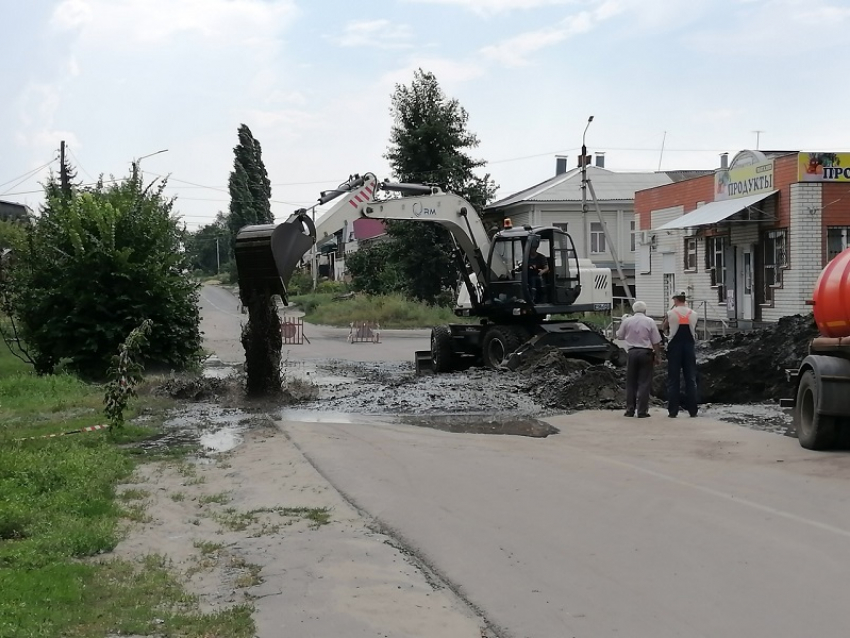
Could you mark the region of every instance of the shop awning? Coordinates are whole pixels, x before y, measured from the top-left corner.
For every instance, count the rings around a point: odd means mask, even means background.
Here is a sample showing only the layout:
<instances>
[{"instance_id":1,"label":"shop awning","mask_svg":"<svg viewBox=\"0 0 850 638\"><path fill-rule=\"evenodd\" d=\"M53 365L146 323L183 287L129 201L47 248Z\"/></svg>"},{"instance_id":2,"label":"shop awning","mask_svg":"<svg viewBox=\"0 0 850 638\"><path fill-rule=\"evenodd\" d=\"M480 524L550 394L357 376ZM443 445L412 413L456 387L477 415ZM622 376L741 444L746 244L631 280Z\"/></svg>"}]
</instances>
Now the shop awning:
<instances>
[{"instance_id":1,"label":"shop awning","mask_svg":"<svg viewBox=\"0 0 850 638\"><path fill-rule=\"evenodd\" d=\"M725 220L735 214L768 198L778 192L774 190L769 192L745 197L709 203L702 206L693 211L671 221L654 230L668 230L711 225Z\"/></svg>"}]
</instances>

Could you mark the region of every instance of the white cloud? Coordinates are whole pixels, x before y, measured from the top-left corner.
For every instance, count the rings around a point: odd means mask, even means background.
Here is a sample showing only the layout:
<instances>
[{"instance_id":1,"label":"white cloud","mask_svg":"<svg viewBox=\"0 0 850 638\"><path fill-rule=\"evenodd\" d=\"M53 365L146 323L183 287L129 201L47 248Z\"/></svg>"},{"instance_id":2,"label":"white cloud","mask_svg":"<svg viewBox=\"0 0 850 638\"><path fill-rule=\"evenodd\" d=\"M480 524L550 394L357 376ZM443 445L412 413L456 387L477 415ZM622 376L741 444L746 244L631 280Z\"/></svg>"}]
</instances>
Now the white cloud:
<instances>
[{"instance_id":1,"label":"white cloud","mask_svg":"<svg viewBox=\"0 0 850 638\"><path fill-rule=\"evenodd\" d=\"M182 34L194 32L211 39L217 39L229 45L240 43L248 45L262 45L268 38L290 22L297 12L293 0L63 0L54 11L51 23L57 30L78 30L82 36L129 47L142 43L148 44Z\"/></svg>"},{"instance_id":2,"label":"white cloud","mask_svg":"<svg viewBox=\"0 0 850 638\"><path fill-rule=\"evenodd\" d=\"M589 32L600 23L620 13L622 9L620 4L613 1L604 3L592 10L583 11L569 16L558 23L554 26L519 34L496 45L484 47L481 52L484 56L497 61L509 67L515 67L527 65L529 55L544 48L558 44L574 36Z\"/></svg>"},{"instance_id":3,"label":"white cloud","mask_svg":"<svg viewBox=\"0 0 850 638\"><path fill-rule=\"evenodd\" d=\"M470 10L480 14L495 14L508 12L516 10L528 10L548 6L574 4L577 0L407 0L410 2L426 4L455 5Z\"/></svg>"},{"instance_id":4,"label":"white cloud","mask_svg":"<svg viewBox=\"0 0 850 638\"><path fill-rule=\"evenodd\" d=\"M338 40L339 46L348 47L369 46L383 49L400 48L408 48L412 46L413 32L407 24L395 24L385 19L365 21L352 21L347 24Z\"/></svg>"}]
</instances>

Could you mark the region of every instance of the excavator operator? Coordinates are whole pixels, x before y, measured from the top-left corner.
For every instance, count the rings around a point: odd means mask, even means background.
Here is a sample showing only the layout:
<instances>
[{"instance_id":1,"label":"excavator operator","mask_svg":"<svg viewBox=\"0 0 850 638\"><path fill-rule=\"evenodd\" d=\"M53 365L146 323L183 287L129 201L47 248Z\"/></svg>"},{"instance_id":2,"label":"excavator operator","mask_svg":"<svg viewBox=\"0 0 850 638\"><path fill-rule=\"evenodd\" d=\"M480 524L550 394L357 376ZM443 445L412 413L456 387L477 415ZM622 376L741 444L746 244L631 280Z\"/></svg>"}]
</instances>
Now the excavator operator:
<instances>
[{"instance_id":1,"label":"excavator operator","mask_svg":"<svg viewBox=\"0 0 850 638\"><path fill-rule=\"evenodd\" d=\"M548 260L543 254L539 253L535 247L532 247L529 256L529 285L533 293L534 302L538 303L542 301L545 292L544 281L543 277L549 273L549 265Z\"/></svg>"}]
</instances>

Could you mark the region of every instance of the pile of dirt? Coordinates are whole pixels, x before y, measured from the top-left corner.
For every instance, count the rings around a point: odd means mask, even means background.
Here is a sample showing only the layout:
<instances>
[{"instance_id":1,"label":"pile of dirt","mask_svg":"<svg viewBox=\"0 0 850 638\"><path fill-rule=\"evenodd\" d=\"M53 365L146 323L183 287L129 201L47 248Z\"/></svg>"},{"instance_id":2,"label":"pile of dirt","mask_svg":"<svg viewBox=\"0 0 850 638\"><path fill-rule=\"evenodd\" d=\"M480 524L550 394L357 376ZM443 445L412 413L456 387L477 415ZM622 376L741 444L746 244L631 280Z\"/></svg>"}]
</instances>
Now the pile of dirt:
<instances>
[{"instance_id":1,"label":"pile of dirt","mask_svg":"<svg viewBox=\"0 0 850 638\"><path fill-rule=\"evenodd\" d=\"M734 403L753 403L765 401L777 401L781 398L790 396L791 387L786 378L785 369L796 368L807 354L810 340L819 335L812 315L795 315L780 319L776 324L764 329L715 337L700 345L697 356L699 391L701 402Z\"/></svg>"},{"instance_id":2,"label":"pile of dirt","mask_svg":"<svg viewBox=\"0 0 850 638\"><path fill-rule=\"evenodd\" d=\"M171 377L154 388L153 393L160 396L166 396L174 399L197 402L202 401L216 401L220 398L231 393L233 384L231 380L216 378L208 378L201 376L185 376L183 377Z\"/></svg>"},{"instance_id":3,"label":"pile of dirt","mask_svg":"<svg viewBox=\"0 0 850 638\"><path fill-rule=\"evenodd\" d=\"M566 358L557 348L546 348L530 358L519 368L518 372L528 379L527 390L537 401L553 409L570 410L603 409L622 408L624 404L625 368L616 368L609 364L592 364L583 360Z\"/></svg>"}]
</instances>

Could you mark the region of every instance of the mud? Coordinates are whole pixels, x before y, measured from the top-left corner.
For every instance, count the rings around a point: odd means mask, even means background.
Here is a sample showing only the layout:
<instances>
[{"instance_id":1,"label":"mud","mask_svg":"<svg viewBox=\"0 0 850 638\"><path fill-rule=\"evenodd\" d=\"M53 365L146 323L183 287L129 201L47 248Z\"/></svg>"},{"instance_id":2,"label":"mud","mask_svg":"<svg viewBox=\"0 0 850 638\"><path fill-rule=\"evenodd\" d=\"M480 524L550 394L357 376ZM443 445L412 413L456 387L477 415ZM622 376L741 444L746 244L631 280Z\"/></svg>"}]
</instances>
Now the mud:
<instances>
[{"instance_id":1,"label":"mud","mask_svg":"<svg viewBox=\"0 0 850 638\"><path fill-rule=\"evenodd\" d=\"M698 363L701 399L706 402L745 403L775 401L790 396L791 387L786 378L785 369L796 368L807 354L810 340L819 335L812 315L796 315L781 319L777 324L768 328L747 333L738 333L715 337L700 346L698 353Z\"/></svg>"},{"instance_id":2,"label":"mud","mask_svg":"<svg viewBox=\"0 0 850 638\"><path fill-rule=\"evenodd\" d=\"M544 438L550 435L560 433L559 429L545 422L532 418L522 419L489 415L443 415L427 417L404 417L400 419L402 423L456 433L525 436L535 438Z\"/></svg>"}]
</instances>

